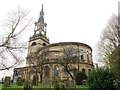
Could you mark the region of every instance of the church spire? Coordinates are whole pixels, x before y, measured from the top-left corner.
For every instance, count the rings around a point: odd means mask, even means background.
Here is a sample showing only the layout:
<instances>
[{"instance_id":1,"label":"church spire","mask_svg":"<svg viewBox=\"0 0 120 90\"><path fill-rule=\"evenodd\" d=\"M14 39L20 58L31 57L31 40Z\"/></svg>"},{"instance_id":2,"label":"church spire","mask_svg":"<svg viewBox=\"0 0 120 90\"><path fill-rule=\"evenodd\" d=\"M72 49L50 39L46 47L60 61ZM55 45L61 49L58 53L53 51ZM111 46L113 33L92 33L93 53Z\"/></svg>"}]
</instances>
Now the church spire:
<instances>
[{"instance_id":1,"label":"church spire","mask_svg":"<svg viewBox=\"0 0 120 90\"><path fill-rule=\"evenodd\" d=\"M34 35L35 36L39 35L40 36L46 38L47 38L46 35L46 31L47 25L48 24L44 23L44 16L43 5L42 3L42 7L40 12L40 16L39 17L38 22L35 22Z\"/></svg>"},{"instance_id":2,"label":"church spire","mask_svg":"<svg viewBox=\"0 0 120 90\"><path fill-rule=\"evenodd\" d=\"M38 22L42 22L40 21L44 22L44 16L43 7L43 3L42 6L39 19Z\"/></svg>"}]
</instances>

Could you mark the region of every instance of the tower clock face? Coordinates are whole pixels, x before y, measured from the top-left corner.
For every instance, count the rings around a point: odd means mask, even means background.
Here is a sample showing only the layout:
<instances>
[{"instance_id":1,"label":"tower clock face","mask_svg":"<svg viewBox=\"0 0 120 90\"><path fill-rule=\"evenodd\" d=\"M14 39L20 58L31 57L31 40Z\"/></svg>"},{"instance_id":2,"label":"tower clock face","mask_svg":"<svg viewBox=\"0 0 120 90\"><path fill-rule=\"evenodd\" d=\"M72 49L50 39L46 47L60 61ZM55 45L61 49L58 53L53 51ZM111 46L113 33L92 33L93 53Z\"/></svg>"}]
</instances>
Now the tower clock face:
<instances>
[{"instance_id":1,"label":"tower clock face","mask_svg":"<svg viewBox=\"0 0 120 90\"><path fill-rule=\"evenodd\" d=\"M39 31L36 31L36 34L39 34Z\"/></svg>"}]
</instances>

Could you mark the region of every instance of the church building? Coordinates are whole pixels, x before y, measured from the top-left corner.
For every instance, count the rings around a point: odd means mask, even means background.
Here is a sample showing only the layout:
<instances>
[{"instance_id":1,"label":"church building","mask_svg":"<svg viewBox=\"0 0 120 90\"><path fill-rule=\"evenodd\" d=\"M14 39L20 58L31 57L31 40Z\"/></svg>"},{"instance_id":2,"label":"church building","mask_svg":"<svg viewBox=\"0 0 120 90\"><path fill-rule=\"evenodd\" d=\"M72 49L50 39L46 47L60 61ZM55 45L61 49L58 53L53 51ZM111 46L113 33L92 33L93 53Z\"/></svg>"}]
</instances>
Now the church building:
<instances>
[{"instance_id":1,"label":"church building","mask_svg":"<svg viewBox=\"0 0 120 90\"><path fill-rule=\"evenodd\" d=\"M54 80L54 78L58 78L61 80L67 79L71 80L72 79L71 74L74 78L74 73L78 72L76 71L81 71L87 75L89 75L91 70L93 67L92 52L92 48L88 45L84 43L76 42L62 42L49 44L49 39L46 35L46 31L47 23L44 22L44 17L43 4L42 6L39 18L37 22L35 22L34 34L29 38L28 51L28 53L26 59L26 67L19 68L15 68L14 71L13 78L13 82L16 83L17 78L21 77L25 79L30 79L32 80L34 75L36 75L38 76L38 80L41 81L46 77L50 79L50 80Z\"/></svg>"}]
</instances>

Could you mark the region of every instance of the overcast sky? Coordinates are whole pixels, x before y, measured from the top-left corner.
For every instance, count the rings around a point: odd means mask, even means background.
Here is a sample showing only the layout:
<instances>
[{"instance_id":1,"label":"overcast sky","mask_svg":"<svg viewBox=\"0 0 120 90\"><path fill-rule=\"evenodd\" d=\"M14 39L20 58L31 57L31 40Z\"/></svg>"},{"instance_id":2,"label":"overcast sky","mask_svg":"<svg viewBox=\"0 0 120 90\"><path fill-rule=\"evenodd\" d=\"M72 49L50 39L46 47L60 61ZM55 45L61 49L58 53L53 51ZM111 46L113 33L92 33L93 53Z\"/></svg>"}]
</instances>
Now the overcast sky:
<instances>
[{"instance_id":1,"label":"overcast sky","mask_svg":"<svg viewBox=\"0 0 120 90\"><path fill-rule=\"evenodd\" d=\"M44 17L45 21L47 24L47 36L49 37L50 41L50 43L65 42L78 42L85 43L91 46L93 50L93 58L94 62L96 62L95 51L95 46L97 42L99 39L101 31L103 30L108 20L113 13L115 13L116 15L118 8L118 1L120 0L2 0L0 3L0 25L1 23L7 15L7 12L18 7L22 7L21 8L30 10L30 16L33 18L33 22L37 21L39 17L39 12L41 11L41 7L43 3L44 5L44 13L45 13ZM34 28L34 23L33 25L24 38L24 39L27 43L29 37L33 34ZM1 30L1 26L0 28Z\"/></svg>"}]
</instances>

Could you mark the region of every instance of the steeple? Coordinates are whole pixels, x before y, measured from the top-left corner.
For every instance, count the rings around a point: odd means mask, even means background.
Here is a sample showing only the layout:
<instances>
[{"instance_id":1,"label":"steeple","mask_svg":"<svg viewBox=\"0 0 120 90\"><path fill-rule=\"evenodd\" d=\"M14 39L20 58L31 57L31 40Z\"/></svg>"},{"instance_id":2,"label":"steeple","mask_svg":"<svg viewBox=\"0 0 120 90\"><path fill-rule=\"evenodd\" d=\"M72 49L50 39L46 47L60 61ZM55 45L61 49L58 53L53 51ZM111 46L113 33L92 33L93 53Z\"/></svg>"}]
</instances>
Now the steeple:
<instances>
[{"instance_id":1,"label":"steeple","mask_svg":"<svg viewBox=\"0 0 120 90\"><path fill-rule=\"evenodd\" d=\"M39 18L37 22L35 22L34 35L29 39L32 40L33 40L37 38L38 39L39 38L40 40L40 38L44 39L45 42L49 43L49 40L46 35L47 23L44 22L44 14L43 9L43 5L42 3L42 8L41 9Z\"/></svg>"},{"instance_id":2,"label":"steeple","mask_svg":"<svg viewBox=\"0 0 120 90\"><path fill-rule=\"evenodd\" d=\"M44 16L43 7L43 3L42 6L39 18L38 22L42 22L40 21L44 22Z\"/></svg>"}]
</instances>

